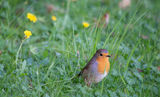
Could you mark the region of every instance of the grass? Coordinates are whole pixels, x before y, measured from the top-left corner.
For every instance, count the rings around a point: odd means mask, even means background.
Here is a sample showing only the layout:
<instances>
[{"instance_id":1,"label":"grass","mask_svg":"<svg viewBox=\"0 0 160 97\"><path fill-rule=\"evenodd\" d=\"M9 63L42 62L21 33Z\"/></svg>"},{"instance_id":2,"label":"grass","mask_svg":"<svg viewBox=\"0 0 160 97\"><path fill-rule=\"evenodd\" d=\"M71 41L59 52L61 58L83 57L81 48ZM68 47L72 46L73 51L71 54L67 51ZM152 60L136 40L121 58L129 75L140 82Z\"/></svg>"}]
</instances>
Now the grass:
<instances>
[{"instance_id":1,"label":"grass","mask_svg":"<svg viewBox=\"0 0 160 97\"><path fill-rule=\"evenodd\" d=\"M160 13L159 13L160 4L159 0L132 0L131 6L126 9L121 9L117 6L119 1L115 0L109 1L78 0L74 2L70 0L39 0L41 1L33 0L13 0L15 1L7 0L1 0L0 3L0 74L0 96L18 96L22 96L26 97L30 96L37 97L37 96L50 97L72 96L81 97L95 96L114 97L118 96L125 97L158 97L160 92L160 72L159 68L160 58L160 39L159 41L160 33L160 28L159 21ZM95 52L99 48L104 48L108 50L112 56L110 59L111 67L110 71L107 77L101 82L92 86L91 88L87 87L81 78L75 77L85 65ZM110 15L110 21L107 27L103 27L103 23L100 22L103 16L108 11ZM25 16L29 11L38 17L38 21L35 23L30 22ZM28 30L32 31L32 36L24 41L19 51L18 50L24 37L24 30ZM50 4L54 5L54 11L48 13L46 9L46 4ZM90 23L90 27L84 29L81 22L86 21ZM51 21L51 16L54 15L58 18L56 22ZM96 26L95 21L100 23L100 26ZM18 54L18 59L16 64L16 56ZM80 54L77 54L78 50Z\"/></svg>"}]
</instances>

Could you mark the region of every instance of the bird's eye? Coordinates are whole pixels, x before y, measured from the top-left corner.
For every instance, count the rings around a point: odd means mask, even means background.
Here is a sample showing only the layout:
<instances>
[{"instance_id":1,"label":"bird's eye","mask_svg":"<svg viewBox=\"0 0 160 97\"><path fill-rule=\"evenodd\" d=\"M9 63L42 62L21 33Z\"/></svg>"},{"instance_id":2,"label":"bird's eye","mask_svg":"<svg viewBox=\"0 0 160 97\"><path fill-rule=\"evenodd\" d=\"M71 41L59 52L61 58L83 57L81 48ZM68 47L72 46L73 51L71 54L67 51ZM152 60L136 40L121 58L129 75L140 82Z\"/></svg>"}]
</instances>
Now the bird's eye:
<instances>
[{"instance_id":1,"label":"bird's eye","mask_svg":"<svg viewBox=\"0 0 160 97\"><path fill-rule=\"evenodd\" d=\"M100 56L103 56L101 53Z\"/></svg>"}]
</instances>

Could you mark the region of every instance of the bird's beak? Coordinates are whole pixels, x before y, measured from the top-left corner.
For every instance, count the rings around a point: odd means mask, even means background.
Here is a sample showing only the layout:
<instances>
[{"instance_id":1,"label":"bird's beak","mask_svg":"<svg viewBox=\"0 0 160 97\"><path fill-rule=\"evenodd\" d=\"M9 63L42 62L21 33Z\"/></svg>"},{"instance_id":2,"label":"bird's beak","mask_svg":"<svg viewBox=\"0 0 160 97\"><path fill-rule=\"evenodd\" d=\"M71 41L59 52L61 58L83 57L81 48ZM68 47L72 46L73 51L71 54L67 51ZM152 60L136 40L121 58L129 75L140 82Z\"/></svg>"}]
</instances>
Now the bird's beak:
<instances>
[{"instance_id":1,"label":"bird's beak","mask_svg":"<svg viewBox=\"0 0 160 97\"><path fill-rule=\"evenodd\" d=\"M111 55L107 55L106 57L111 57Z\"/></svg>"}]
</instances>

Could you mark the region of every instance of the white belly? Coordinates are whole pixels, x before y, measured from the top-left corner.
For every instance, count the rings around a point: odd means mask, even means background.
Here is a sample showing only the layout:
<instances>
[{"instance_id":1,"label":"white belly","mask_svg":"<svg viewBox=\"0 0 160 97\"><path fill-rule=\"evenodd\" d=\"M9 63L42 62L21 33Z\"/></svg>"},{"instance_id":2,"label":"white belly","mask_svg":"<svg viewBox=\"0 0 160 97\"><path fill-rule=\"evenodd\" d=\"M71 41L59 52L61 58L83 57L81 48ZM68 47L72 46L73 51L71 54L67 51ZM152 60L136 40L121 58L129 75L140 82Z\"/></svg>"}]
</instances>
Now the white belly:
<instances>
[{"instance_id":1,"label":"white belly","mask_svg":"<svg viewBox=\"0 0 160 97\"><path fill-rule=\"evenodd\" d=\"M95 79L96 84L97 83L101 81L105 76L107 76L108 73L106 72L103 73L105 74L98 74Z\"/></svg>"}]
</instances>

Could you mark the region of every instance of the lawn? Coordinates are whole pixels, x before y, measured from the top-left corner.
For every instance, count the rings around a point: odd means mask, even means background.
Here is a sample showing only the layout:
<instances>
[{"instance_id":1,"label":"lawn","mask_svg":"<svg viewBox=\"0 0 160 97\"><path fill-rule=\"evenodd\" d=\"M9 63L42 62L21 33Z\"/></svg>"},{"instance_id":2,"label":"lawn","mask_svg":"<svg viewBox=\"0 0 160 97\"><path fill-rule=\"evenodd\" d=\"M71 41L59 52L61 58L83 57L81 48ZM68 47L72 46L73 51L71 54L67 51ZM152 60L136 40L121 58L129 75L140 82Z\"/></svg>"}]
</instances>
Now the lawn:
<instances>
[{"instance_id":1,"label":"lawn","mask_svg":"<svg viewBox=\"0 0 160 97\"><path fill-rule=\"evenodd\" d=\"M121 0L0 0L0 97L95 97L160 97L160 10L160 0L132 0L128 6L122 8L119 4ZM111 67L108 76L100 82L89 87L86 86L82 78L78 78L77 75L90 59L96 51L97 49L107 49L112 56L110 59ZM28 13L34 14L31 18L35 17L32 21L26 17ZM30 37L24 34L26 30L30 31L32 34ZM87 22L90 27L84 27L82 22ZM103 16L107 13L107 17Z\"/></svg>"}]
</instances>

